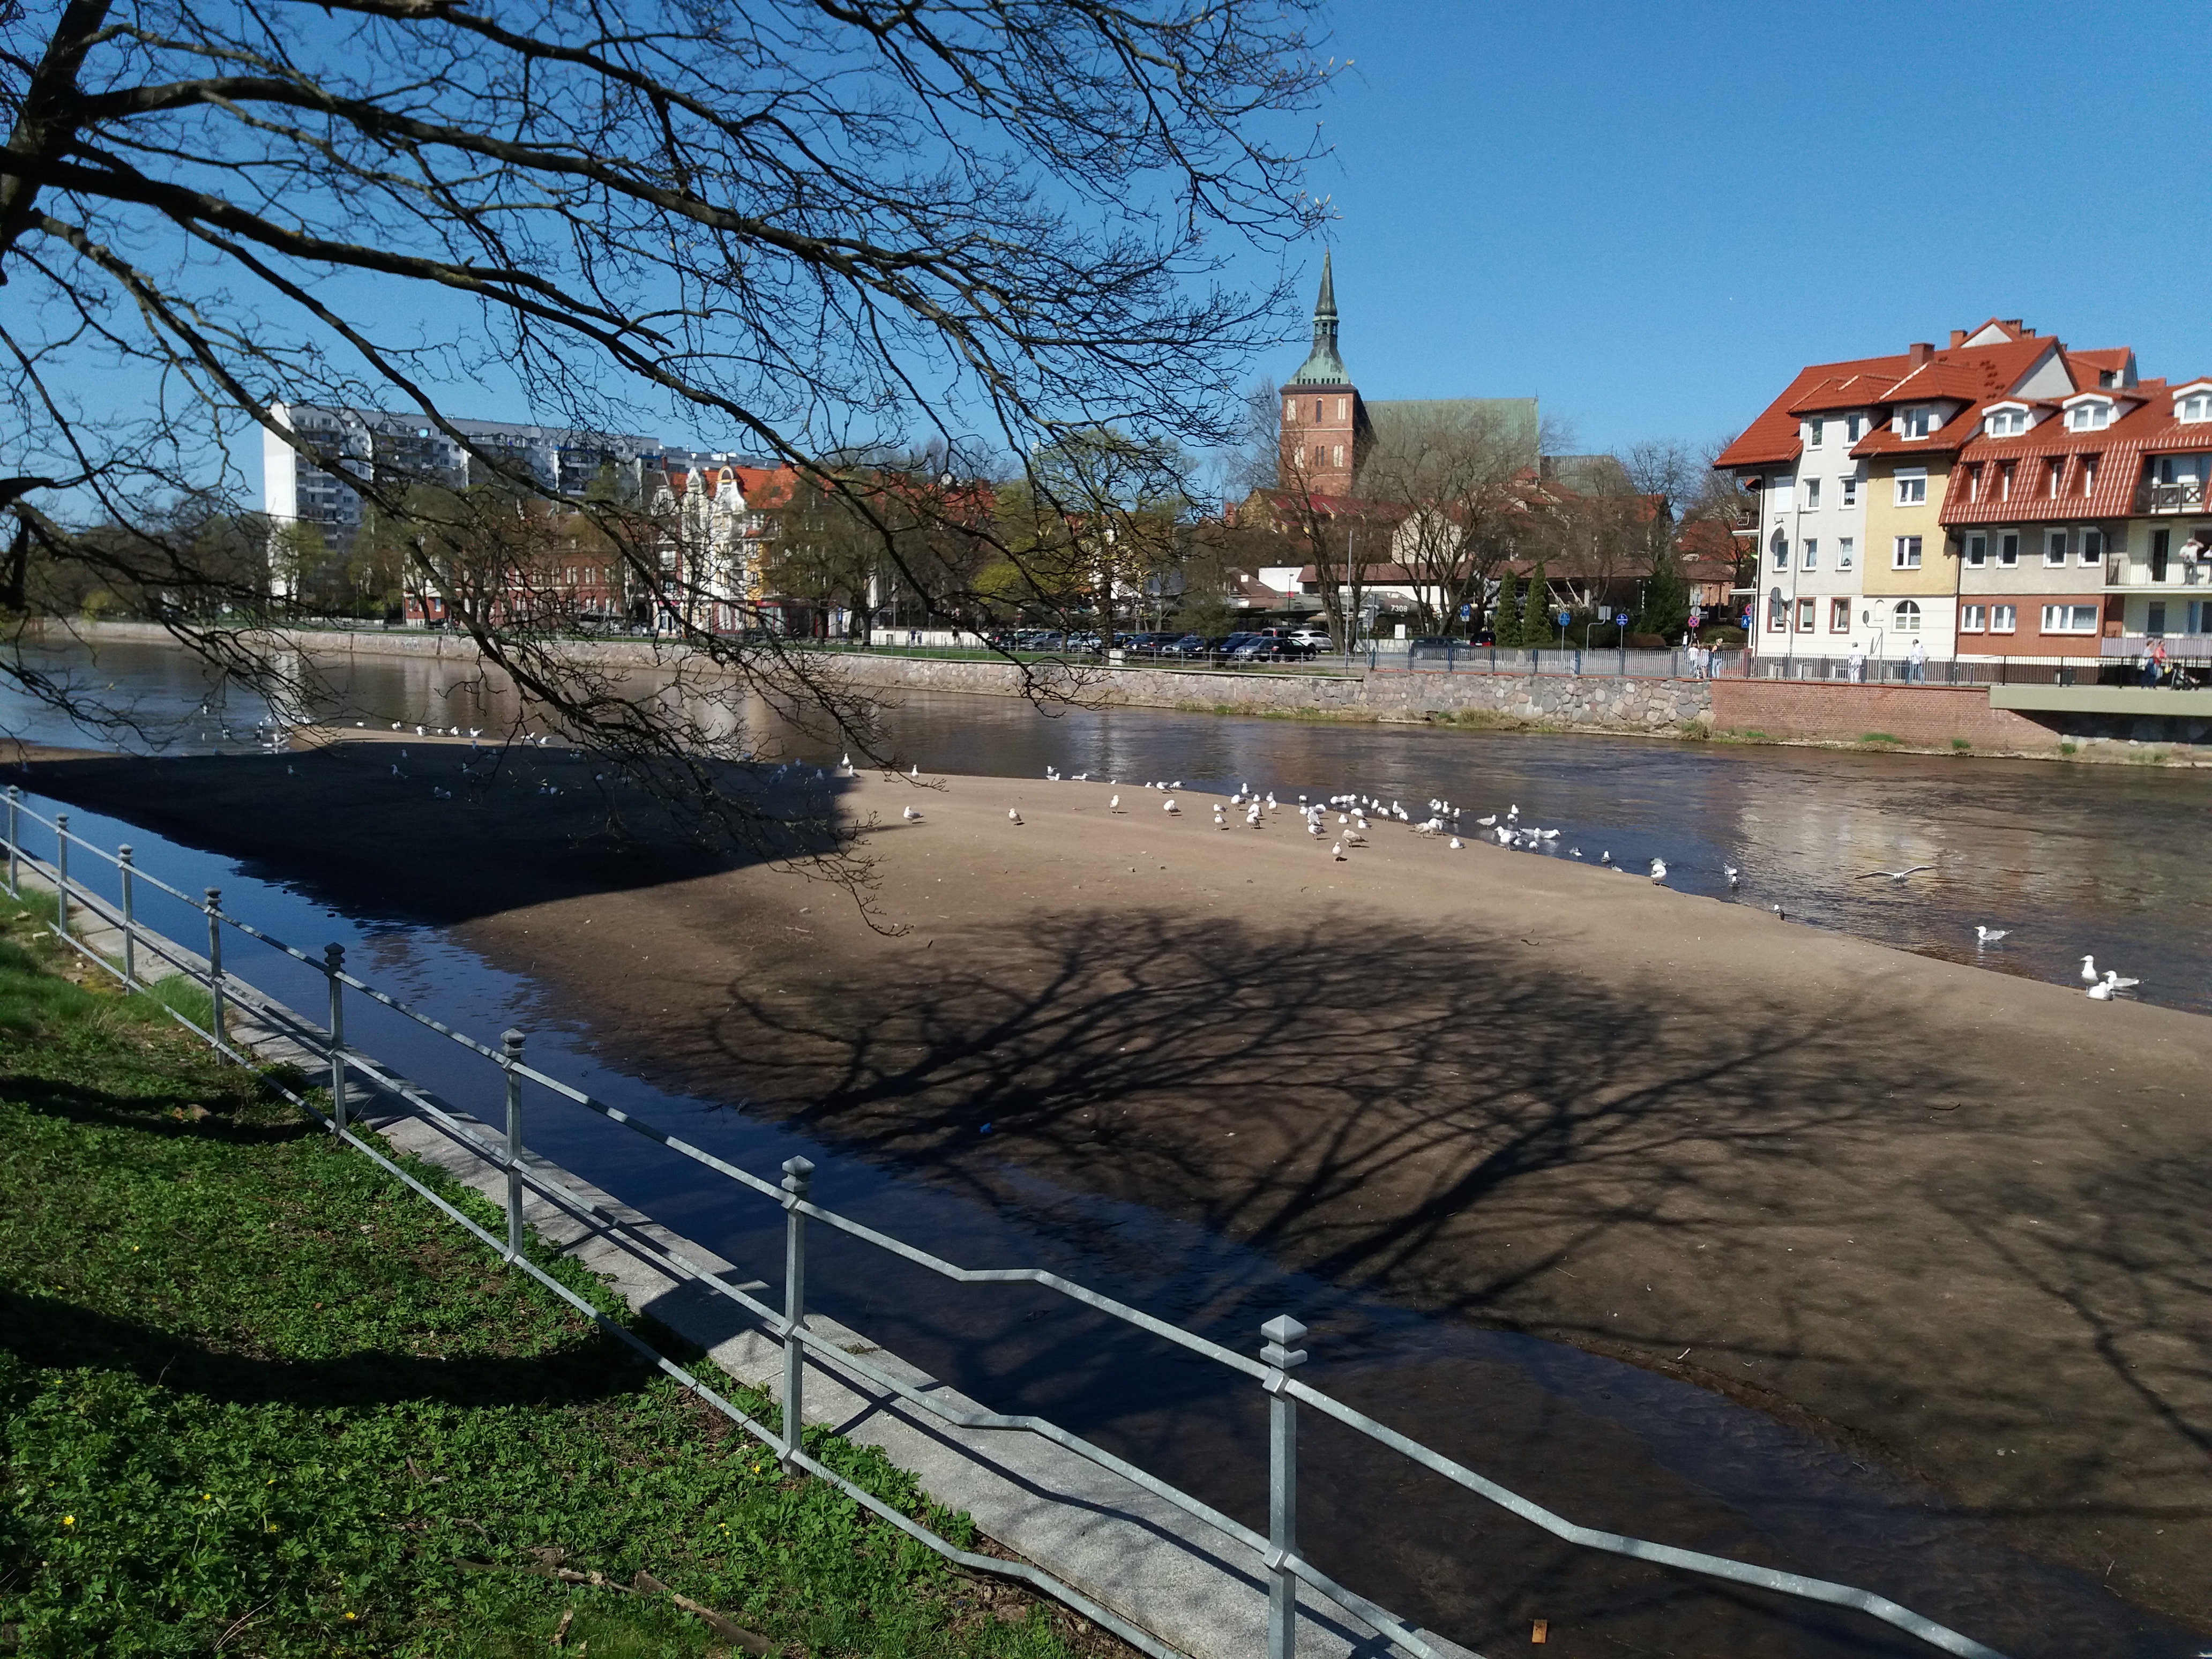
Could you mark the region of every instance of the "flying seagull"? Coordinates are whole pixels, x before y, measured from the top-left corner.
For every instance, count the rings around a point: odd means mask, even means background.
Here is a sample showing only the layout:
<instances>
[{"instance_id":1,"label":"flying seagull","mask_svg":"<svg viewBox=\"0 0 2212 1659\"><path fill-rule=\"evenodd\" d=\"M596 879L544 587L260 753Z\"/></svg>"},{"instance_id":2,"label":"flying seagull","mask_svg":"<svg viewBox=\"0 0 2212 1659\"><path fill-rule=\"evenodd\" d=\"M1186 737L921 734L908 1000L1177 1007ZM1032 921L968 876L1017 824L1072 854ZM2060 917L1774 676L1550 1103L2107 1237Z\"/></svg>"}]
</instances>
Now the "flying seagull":
<instances>
[{"instance_id":1,"label":"flying seagull","mask_svg":"<svg viewBox=\"0 0 2212 1659\"><path fill-rule=\"evenodd\" d=\"M1900 884L1913 874L1934 869L1932 866L1920 865L1897 871L1879 870L1863 873L1856 879L1866 879L1878 877L1886 878Z\"/></svg>"}]
</instances>

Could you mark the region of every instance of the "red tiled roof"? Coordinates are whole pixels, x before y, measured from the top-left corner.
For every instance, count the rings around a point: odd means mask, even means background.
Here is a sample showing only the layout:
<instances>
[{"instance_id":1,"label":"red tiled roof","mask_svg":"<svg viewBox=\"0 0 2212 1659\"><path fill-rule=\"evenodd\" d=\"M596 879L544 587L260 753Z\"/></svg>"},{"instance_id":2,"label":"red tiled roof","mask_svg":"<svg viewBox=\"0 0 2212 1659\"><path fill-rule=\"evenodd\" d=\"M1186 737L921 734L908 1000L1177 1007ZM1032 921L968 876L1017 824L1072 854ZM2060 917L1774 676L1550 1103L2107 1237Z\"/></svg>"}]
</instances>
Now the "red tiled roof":
<instances>
[{"instance_id":1,"label":"red tiled roof","mask_svg":"<svg viewBox=\"0 0 2212 1659\"><path fill-rule=\"evenodd\" d=\"M1908 356L1898 355L1810 366L1800 371L1789 386L1716 459L1713 465L1717 470L1793 462L1802 449L1795 410L1808 398L1819 398L1826 390L1857 378L1891 386L1911 367ZM1862 401L1870 404L1879 400L1870 395Z\"/></svg>"},{"instance_id":2,"label":"red tiled roof","mask_svg":"<svg viewBox=\"0 0 2212 1659\"><path fill-rule=\"evenodd\" d=\"M1893 374L1871 374L1860 372L1826 378L1814 384L1793 403L1787 412L1793 416L1867 407L1882 402L1897 379Z\"/></svg>"},{"instance_id":3,"label":"red tiled roof","mask_svg":"<svg viewBox=\"0 0 2212 1659\"><path fill-rule=\"evenodd\" d=\"M2175 422L2170 386L2163 380L2143 380L2129 392L2143 400L2100 431L2071 431L2054 417L2026 434L2002 438L1979 436L1964 447L1940 516L1946 526L2110 519L2131 515L2148 456L2163 453L2212 451L2212 425ZM2008 461L2015 468L2010 499L2001 496L2001 468ZM2096 466L2092 488L2084 491L2084 467L2093 459ZM1981 466L1981 499L1975 501L1973 467ZM2051 492L2050 466L2054 460L2059 466L2057 494Z\"/></svg>"}]
</instances>

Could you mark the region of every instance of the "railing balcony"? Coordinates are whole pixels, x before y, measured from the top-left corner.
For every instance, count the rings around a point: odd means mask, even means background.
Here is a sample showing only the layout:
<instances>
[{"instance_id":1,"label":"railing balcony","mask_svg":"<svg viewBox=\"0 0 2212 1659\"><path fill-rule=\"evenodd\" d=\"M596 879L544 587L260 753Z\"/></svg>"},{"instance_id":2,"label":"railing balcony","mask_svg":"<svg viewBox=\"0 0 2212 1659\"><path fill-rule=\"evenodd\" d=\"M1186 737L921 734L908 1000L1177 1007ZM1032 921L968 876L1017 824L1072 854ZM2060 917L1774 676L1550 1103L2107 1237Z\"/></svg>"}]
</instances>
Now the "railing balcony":
<instances>
[{"instance_id":1,"label":"railing balcony","mask_svg":"<svg viewBox=\"0 0 2212 1659\"><path fill-rule=\"evenodd\" d=\"M2201 480L2185 480L2171 483L2147 481L2139 486L2136 510L2142 513L2160 514L2203 511L2206 505L2206 483Z\"/></svg>"},{"instance_id":2,"label":"railing balcony","mask_svg":"<svg viewBox=\"0 0 2212 1659\"><path fill-rule=\"evenodd\" d=\"M2123 554L2106 559L2106 586L2108 589L2182 587L2212 585L2212 563L2177 555L2168 559L2162 568L2146 559L2135 559Z\"/></svg>"},{"instance_id":3,"label":"railing balcony","mask_svg":"<svg viewBox=\"0 0 2212 1659\"><path fill-rule=\"evenodd\" d=\"M1740 532L1756 532L1759 526L1760 514L1759 508L1754 505L1738 508L1735 517L1735 529Z\"/></svg>"}]
</instances>

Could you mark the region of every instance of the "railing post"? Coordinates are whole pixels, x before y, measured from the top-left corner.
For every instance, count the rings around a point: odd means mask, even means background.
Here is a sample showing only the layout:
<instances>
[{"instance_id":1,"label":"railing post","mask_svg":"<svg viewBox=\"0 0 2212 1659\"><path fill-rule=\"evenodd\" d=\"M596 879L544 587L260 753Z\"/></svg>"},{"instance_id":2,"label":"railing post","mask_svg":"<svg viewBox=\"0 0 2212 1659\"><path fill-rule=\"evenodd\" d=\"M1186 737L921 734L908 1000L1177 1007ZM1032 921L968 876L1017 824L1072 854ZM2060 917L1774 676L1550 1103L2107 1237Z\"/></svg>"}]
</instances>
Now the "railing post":
<instances>
[{"instance_id":1,"label":"railing post","mask_svg":"<svg viewBox=\"0 0 2212 1659\"><path fill-rule=\"evenodd\" d=\"M803 1374L805 1356L803 1323L805 1310L806 1219L797 1206L808 1200L813 1164L802 1156L786 1160L782 1185L787 1217L786 1304L783 1339L784 1382L782 1398L784 1444L780 1462L787 1474L799 1474L798 1455L803 1450Z\"/></svg>"},{"instance_id":2,"label":"railing post","mask_svg":"<svg viewBox=\"0 0 2212 1659\"><path fill-rule=\"evenodd\" d=\"M9 786L7 792L8 814L8 880L10 895L20 900L19 863L19 821L21 792L19 787Z\"/></svg>"},{"instance_id":3,"label":"railing post","mask_svg":"<svg viewBox=\"0 0 2212 1659\"><path fill-rule=\"evenodd\" d=\"M125 981L127 988L137 988L133 850L130 844L125 842L117 848L124 942L124 964Z\"/></svg>"},{"instance_id":4,"label":"railing post","mask_svg":"<svg viewBox=\"0 0 2212 1659\"><path fill-rule=\"evenodd\" d=\"M227 1042L225 1000L222 986L220 890L211 886L204 890L209 938L209 983L212 1004L212 1036L219 1048Z\"/></svg>"},{"instance_id":5,"label":"railing post","mask_svg":"<svg viewBox=\"0 0 2212 1659\"><path fill-rule=\"evenodd\" d=\"M506 1077L506 1137L507 1237L505 1259L512 1262L523 1255L523 1184L521 1176L522 1139L521 1080L516 1069L520 1063L526 1035L516 1028L502 1033L503 1066Z\"/></svg>"},{"instance_id":6,"label":"railing post","mask_svg":"<svg viewBox=\"0 0 2212 1659\"><path fill-rule=\"evenodd\" d=\"M1261 1385L1269 1395L1269 1548L1265 1564L1269 1573L1268 1659L1295 1659L1297 1579L1285 1563L1297 1553L1297 1451L1295 1402L1285 1391L1289 1370L1305 1362L1306 1353L1291 1346L1306 1334L1307 1327L1286 1316L1279 1316L1261 1327L1267 1341L1259 1356L1270 1369Z\"/></svg>"},{"instance_id":7,"label":"railing post","mask_svg":"<svg viewBox=\"0 0 2212 1659\"><path fill-rule=\"evenodd\" d=\"M346 1069L344 1060L343 986L339 976L343 969L343 947L334 943L325 946L325 966L329 980L329 1040L328 1058L332 1107L333 1132L343 1136L347 1127L346 1093Z\"/></svg>"},{"instance_id":8,"label":"railing post","mask_svg":"<svg viewBox=\"0 0 2212 1659\"><path fill-rule=\"evenodd\" d=\"M70 927L69 910L68 830L69 813L58 811L55 816L57 839L57 876L58 919L60 933L66 939Z\"/></svg>"}]
</instances>

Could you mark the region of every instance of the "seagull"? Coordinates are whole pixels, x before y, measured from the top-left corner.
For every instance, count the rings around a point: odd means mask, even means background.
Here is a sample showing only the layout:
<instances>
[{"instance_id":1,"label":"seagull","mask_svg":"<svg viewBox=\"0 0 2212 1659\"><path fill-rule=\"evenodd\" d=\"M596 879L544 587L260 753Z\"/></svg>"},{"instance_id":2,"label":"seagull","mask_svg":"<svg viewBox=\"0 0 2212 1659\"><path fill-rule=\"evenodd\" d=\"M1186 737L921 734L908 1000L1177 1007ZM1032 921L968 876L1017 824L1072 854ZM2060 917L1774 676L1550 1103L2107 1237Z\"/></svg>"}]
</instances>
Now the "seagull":
<instances>
[{"instance_id":1,"label":"seagull","mask_svg":"<svg viewBox=\"0 0 2212 1659\"><path fill-rule=\"evenodd\" d=\"M903 819L909 822L920 820L922 816L919 811L910 805L903 809L902 816Z\"/></svg>"},{"instance_id":2,"label":"seagull","mask_svg":"<svg viewBox=\"0 0 2212 1659\"><path fill-rule=\"evenodd\" d=\"M1109 798L1109 811L1119 812L1121 806L1121 799L1119 794L1115 793Z\"/></svg>"},{"instance_id":3,"label":"seagull","mask_svg":"<svg viewBox=\"0 0 2212 1659\"><path fill-rule=\"evenodd\" d=\"M1499 826L1495 832L1498 842L1503 847L1510 847L1513 842L1513 835L1510 830L1504 826Z\"/></svg>"},{"instance_id":4,"label":"seagull","mask_svg":"<svg viewBox=\"0 0 2212 1659\"><path fill-rule=\"evenodd\" d=\"M1180 815L1180 809L1174 799L1170 798L1164 802L1164 811L1170 815Z\"/></svg>"},{"instance_id":5,"label":"seagull","mask_svg":"<svg viewBox=\"0 0 2212 1659\"><path fill-rule=\"evenodd\" d=\"M2101 982L2115 991L2128 989L2138 985L2142 982L2139 978L2124 977L2115 970L2107 970Z\"/></svg>"},{"instance_id":6,"label":"seagull","mask_svg":"<svg viewBox=\"0 0 2212 1659\"><path fill-rule=\"evenodd\" d=\"M2088 988L2087 994L2091 1000L2111 1000L2115 994L2115 985L2109 981L2100 981Z\"/></svg>"},{"instance_id":7,"label":"seagull","mask_svg":"<svg viewBox=\"0 0 2212 1659\"><path fill-rule=\"evenodd\" d=\"M1782 904L1777 903L1771 907L1771 912L1778 920L1786 921L1786 916Z\"/></svg>"},{"instance_id":8,"label":"seagull","mask_svg":"<svg viewBox=\"0 0 2212 1659\"><path fill-rule=\"evenodd\" d=\"M1331 853L1335 861L1346 861L1346 855L1343 843L1340 842L1332 845Z\"/></svg>"},{"instance_id":9,"label":"seagull","mask_svg":"<svg viewBox=\"0 0 2212 1659\"><path fill-rule=\"evenodd\" d=\"M1723 866L1723 872L1732 890L1740 885L1740 872L1737 866L1728 865Z\"/></svg>"},{"instance_id":10,"label":"seagull","mask_svg":"<svg viewBox=\"0 0 2212 1659\"><path fill-rule=\"evenodd\" d=\"M1023 823L1018 812L1018 809L1010 808L1007 816L1009 821L1018 826Z\"/></svg>"},{"instance_id":11,"label":"seagull","mask_svg":"<svg viewBox=\"0 0 2212 1659\"><path fill-rule=\"evenodd\" d=\"M1498 815L1493 813L1479 818L1475 822L1479 827L1488 828L1494 826L1498 821Z\"/></svg>"},{"instance_id":12,"label":"seagull","mask_svg":"<svg viewBox=\"0 0 2212 1659\"><path fill-rule=\"evenodd\" d=\"M1317 839L1324 833L1320 822L1309 819L1309 834Z\"/></svg>"},{"instance_id":13,"label":"seagull","mask_svg":"<svg viewBox=\"0 0 2212 1659\"><path fill-rule=\"evenodd\" d=\"M1609 849L1604 849L1601 854L1601 863L1608 866L1612 863Z\"/></svg>"},{"instance_id":14,"label":"seagull","mask_svg":"<svg viewBox=\"0 0 2212 1659\"><path fill-rule=\"evenodd\" d=\"M2094 955L2085 955L2081 959L2081 978L2086 982L2097 983L2100 977L2095 967Z\"/></svg>"},{"instance_id":15,"label":"seagull","mask_svg":"<svg viewBox=\"0 0 2212 1659\"><path fill-rule=\"evenodd\" d=\"M1668 871L1662 859L1656 857L1651 860L1650 872L1650 878L1656 882L1663 882Z\"/></svg>"},{"instance_id":16,"label":"seagull","mask_svg":"<svg viewBox=\"0 0 2212 1659\"><path fill-rule=\"evenodd\" d=\"M1578 847L1571 847L1568 851L1568 856L1579 860L1583 856L1580 852Z\"/></svg>"},{"instance_id":17,"label":"seagull","mask_svg":"<svg viewBox=\"0 0 2212 1659\"><path fill-rule=\"evenodd\" d=\"M1457 850L1462 849L1463 844L1458 836L1452 836L1448 843L1451 849Z\"/></svg>"},{"instance_id":18,"label":"seagull","mask_svg":"<svg viewBox=\"0 0 2212 1659\"><path fill-rule=\"evenodd\" d=\"M919 775L918 762L912 766L909 775L911 780L918 781Z\"/></svg>"},{"instance_id":19,"label":"seagull","mask_svg":"<svg viewBox=\"0 0 2212 1659\"><path fill-rule=\"evenodd\" d=\"M1925 865L1918 865L1898 871L1878 870L1863 873L1856 878L1863 879L1882 877L1900 884L1911 875L1921 872L1933 870L1935 866Z\"/></svg>"},{"instance_id":20,"label":"seagull","mask_svg":"<svg viewBox=\"0 0 2212 1659\"><path fill-rule=\"evenodd\" d=\"M1975 930L1978 945L1986 945L1996 942L2008 936L2009 930L1991 928L1978 925Z\"/></svg>"}]
</instances>

